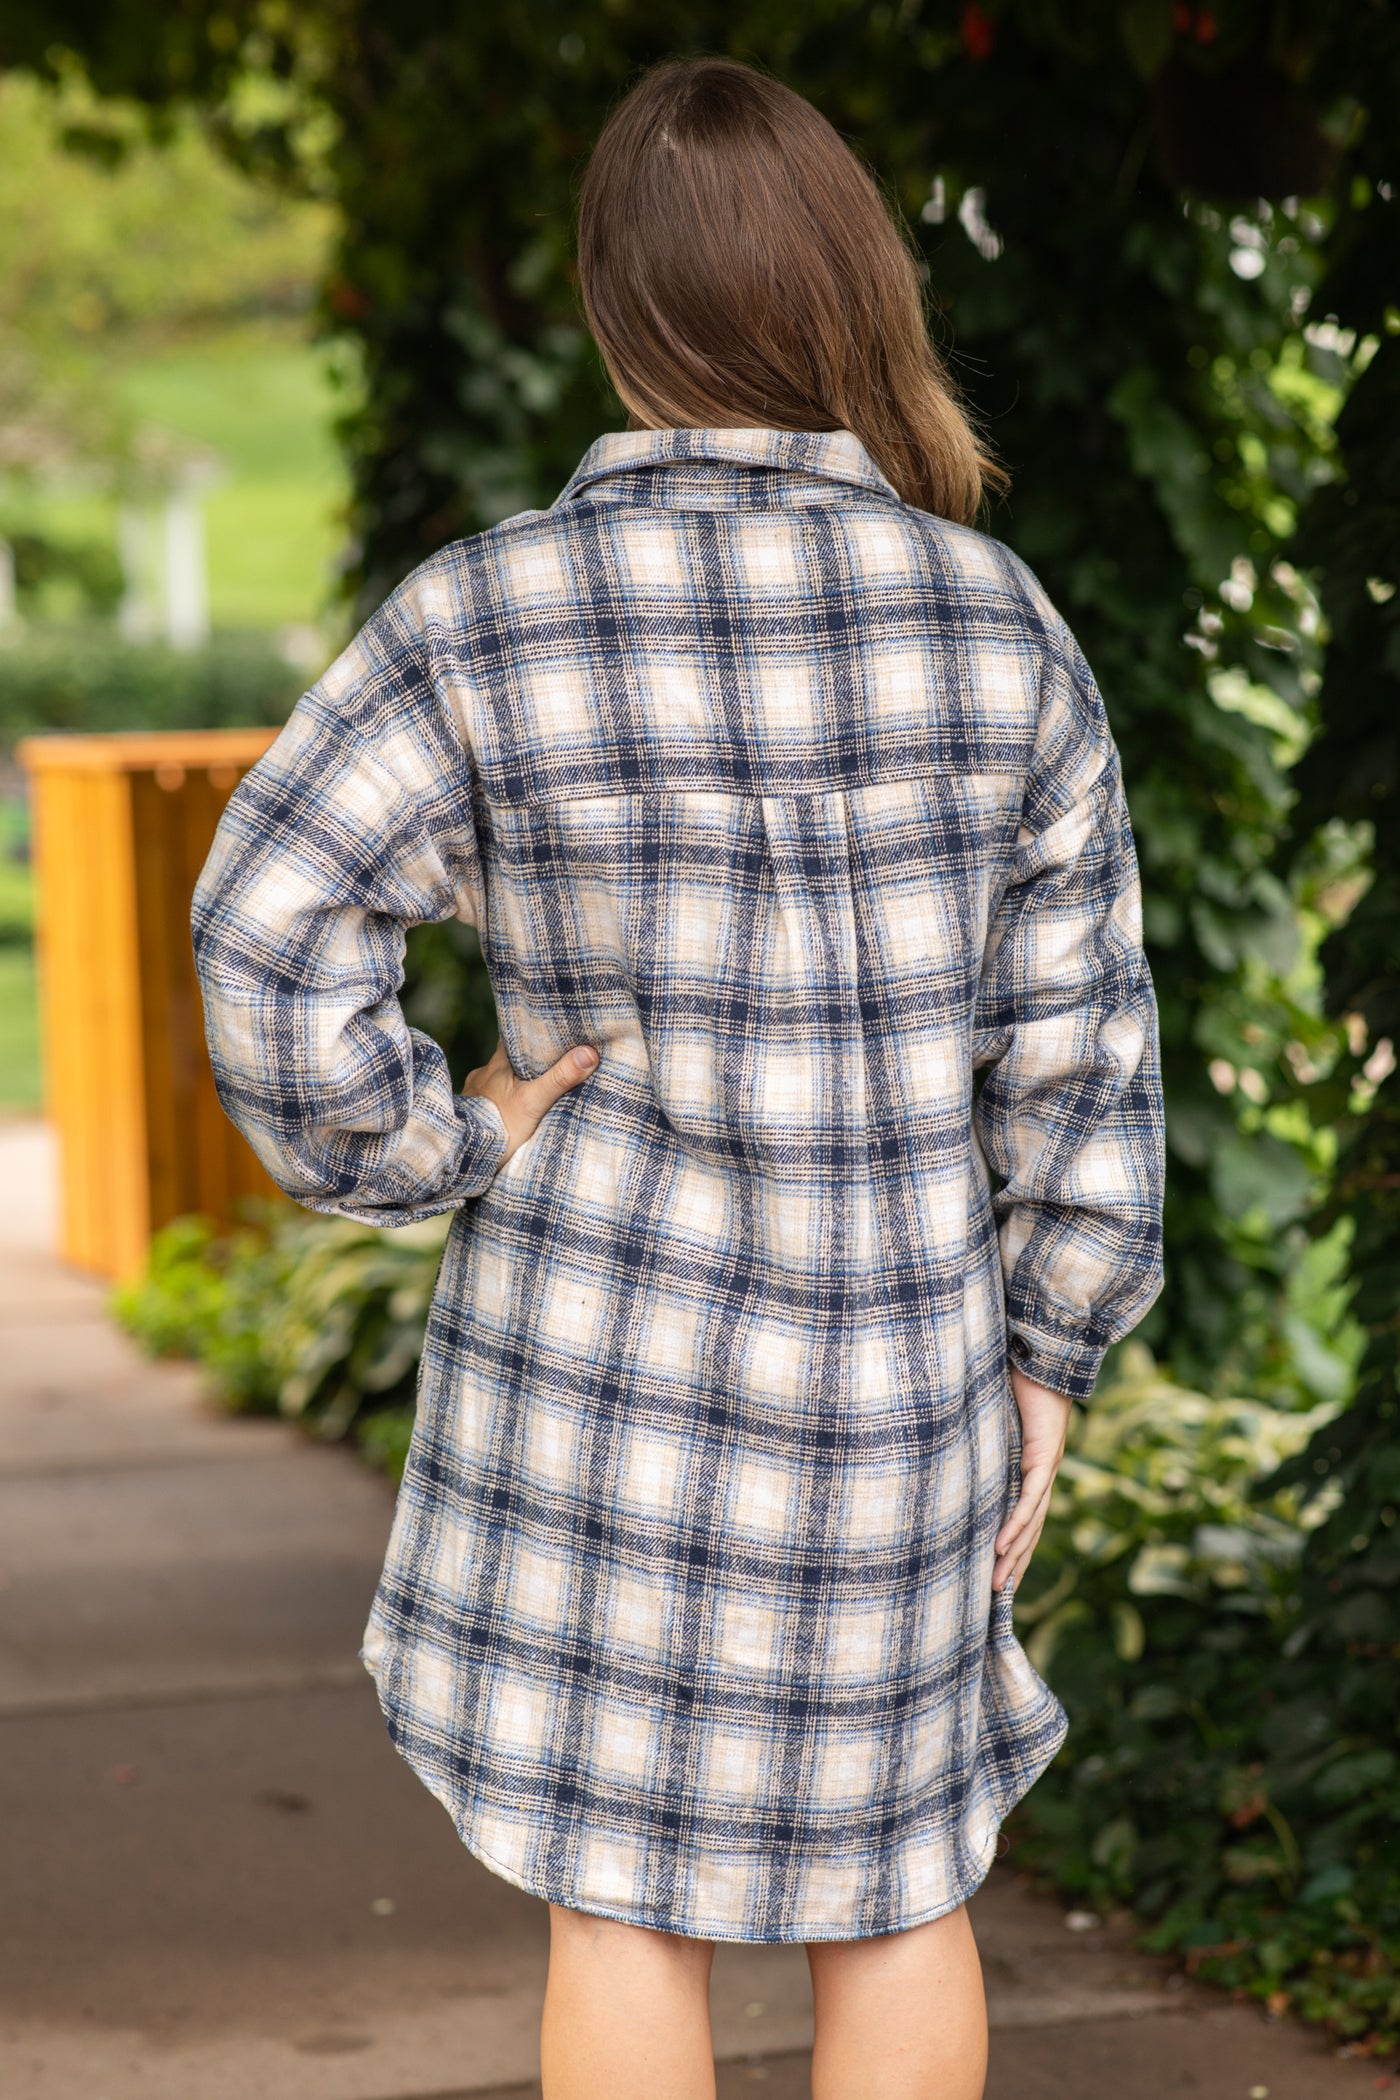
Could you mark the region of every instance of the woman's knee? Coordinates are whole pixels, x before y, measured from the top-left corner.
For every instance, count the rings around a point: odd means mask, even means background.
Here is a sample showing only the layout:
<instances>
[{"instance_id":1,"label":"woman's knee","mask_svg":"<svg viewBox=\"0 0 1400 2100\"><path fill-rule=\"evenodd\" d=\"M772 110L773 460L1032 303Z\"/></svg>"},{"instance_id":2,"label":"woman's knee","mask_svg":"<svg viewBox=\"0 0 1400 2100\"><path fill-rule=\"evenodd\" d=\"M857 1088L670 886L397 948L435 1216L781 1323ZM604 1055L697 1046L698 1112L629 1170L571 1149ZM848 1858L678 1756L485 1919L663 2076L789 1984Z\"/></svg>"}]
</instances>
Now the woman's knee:
<instances>
[{"instance_id":1,"label":"woman's knee","mask_svg":"<svg viewBox=\"0 0 1400 2100\"><path fill-rule=\"evenodd\" d=\"M551 1942L611 1959L636 1963L648 1962L708 1971L716 1950L714 1941L642 1926L550 1903Z\"/></svg>"},{"instance_id":2,"label":"woman's knee","mask_svg":"<svg viewBox=\"0 0 1400 2100\"><path fill-rule=\"evenodd\" d=\"M814 1976L821 1972L838 1975L869 1964L886 1964L932 1957L971 1941L971 1924L965 1905L961 1904L936 1918L893 1933L807 1943L806 1951Z\"/></svg>"}]
</instances>

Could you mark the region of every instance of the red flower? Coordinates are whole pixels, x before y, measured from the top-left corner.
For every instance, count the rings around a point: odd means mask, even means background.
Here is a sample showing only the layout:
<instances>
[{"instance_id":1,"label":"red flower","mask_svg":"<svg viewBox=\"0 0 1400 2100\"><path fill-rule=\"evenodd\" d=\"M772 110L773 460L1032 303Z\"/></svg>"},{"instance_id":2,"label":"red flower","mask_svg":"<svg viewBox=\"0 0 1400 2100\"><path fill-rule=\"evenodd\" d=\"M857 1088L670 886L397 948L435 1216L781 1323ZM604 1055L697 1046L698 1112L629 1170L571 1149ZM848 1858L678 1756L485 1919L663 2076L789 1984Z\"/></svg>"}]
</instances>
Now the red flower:
<instances>
[{"instance_id":1,"label":"red flower","mask_svg":"<svg viewBox=\"0 0 1400 2100\"><path fill-rule=\"evenodd\" d=\"M342 276L328 281L325 294L327 302L334 314L341 319L354 320L363 318L372 311L373 302L364 292Z\"/></svg>"},{"instance_id":2,"label":"red flower","mask_svg":"<svg viewBox=\"0 0 1400 2100\"><path fill-rule=\"evenodd\" d=\"M1203 9L1197 14L1195 28L1197 40L1203 44L1213 41L1218 33L1218 24L1214 15Z\"/></svg>"},{"instance_id":3,"label":"red flower","mask_svg":"<svg viewBox=\"0 0 1400 2100\"><path fill-rule=\"evenodd\" d=\"M974 0L970 0L960 10L959 32L963 46L968 56L975 61L986 60L994 49L995 33L993 21Z\"/></svg>"},{"instance_id":4,"label":"red flower","mask_svg":"<svg viewBox=\"0 0 1400 2100\"><path fill-rule=\"evenodd\" d=\"M1182 4L1182 0L1177 0L1177 4L1173 5L1173 29L1179 33L1183 33L1192 27L1192 11L1189 5Z\"/></svg>"}]
</instances>

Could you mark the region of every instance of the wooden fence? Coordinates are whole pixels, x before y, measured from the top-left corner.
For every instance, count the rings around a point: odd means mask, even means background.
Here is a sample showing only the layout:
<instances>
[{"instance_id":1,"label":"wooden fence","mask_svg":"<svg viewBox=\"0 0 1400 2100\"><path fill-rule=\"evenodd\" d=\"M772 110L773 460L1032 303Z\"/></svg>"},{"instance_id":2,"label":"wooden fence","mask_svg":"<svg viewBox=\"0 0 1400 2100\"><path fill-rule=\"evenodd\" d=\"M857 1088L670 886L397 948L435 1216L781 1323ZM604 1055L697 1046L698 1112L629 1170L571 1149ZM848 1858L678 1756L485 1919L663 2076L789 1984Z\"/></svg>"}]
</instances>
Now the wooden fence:
<instances>
[{"instance_id":1,"label":"wooden fence","mask_svg":"<svg viewBox=\"0 0 1400 2100\"><path fill-rule=\"evenodd\" d=\"M118 1279L140 1271L154 1230L180 1213L201 1212L225 1222L242 1196L275 1193L258 1160L221 1112L207 1055L189 931L192 892L228 795L277 734L271 729L32 737L18 749L33 791L42 1042L47 1111L58 1132L61 1167L61 1253L76 1265Z\"/></svg>"}]
</instances>

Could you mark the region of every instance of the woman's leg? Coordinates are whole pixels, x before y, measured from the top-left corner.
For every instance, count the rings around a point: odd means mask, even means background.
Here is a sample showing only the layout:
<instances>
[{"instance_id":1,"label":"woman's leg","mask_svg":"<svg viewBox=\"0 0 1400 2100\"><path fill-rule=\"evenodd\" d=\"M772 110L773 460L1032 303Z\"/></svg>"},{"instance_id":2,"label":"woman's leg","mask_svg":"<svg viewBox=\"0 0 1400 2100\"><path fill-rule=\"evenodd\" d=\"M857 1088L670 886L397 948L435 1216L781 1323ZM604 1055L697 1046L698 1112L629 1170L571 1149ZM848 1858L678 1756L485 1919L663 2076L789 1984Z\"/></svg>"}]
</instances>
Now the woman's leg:
<instances>
[{"instance_id":1,"label":"woman's leg","mask_svg":"<svg viewBox=\"0 0 1400 2100\"><path fill-rule=\"evenodd\" d=\"M808 1944L816 2018L812 2079L813 2100L982 2100L987 2066L986 2012L980 1961L965 1906L905 1932L862 1939Z\"/></svg>"},{"instance_id":2,"label":"woman's leg","mask_svg":"<svg viewBox=\"0 0 1400 2100\"><path fill-rule=\"evenodd\" d=\"M709 1988L714 1942L633 1926L550 1904L550 1952L541 2039L543 2100L715 2100L715 2079L709 2011Z\"/></svg>"}]
</instances>

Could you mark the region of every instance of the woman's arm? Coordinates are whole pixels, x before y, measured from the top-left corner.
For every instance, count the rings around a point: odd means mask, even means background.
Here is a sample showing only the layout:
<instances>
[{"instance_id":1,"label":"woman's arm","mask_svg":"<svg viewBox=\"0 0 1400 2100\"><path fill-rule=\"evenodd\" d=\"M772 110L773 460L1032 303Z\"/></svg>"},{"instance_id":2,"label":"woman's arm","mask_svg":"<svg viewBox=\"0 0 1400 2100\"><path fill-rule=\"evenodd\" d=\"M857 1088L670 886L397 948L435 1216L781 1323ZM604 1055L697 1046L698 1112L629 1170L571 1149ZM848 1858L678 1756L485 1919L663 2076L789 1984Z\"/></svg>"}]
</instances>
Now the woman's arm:
<instances>
[{"instance_id":1,"label":"woman's arm","mask_svg":"<svg viewBox=\"0 0 1400 2100\"><path fill-rule=\"evenodd\" d=\"M398 1001L407 925L480 913L480 874L472 818L472 771L449 710L434 687L424 637L426 587L419 571L381 607L323 679L299 702L283 732L232 795L196 890L191 921L210 1053L221 1102L281 1188L309 1208L382 1224L402 1224L455 1207L486 1188L508 1152L511 1137L499 1107L487 1093L455 1094L442 1050L406 1022Z\"/></svg>"},{"instance_id":2,"label":"woman's arm","mask_svg":"<svg viewBox=\"0 0 1400 2100\"><path fill-rule=\"evenodd\" d=\"M1138 1322L1162 1288L1161 1216L1165 1163L1157 1008L1142 941L1139 875L1118 757L1096 682L1063 623L1051 663L1010 875L990 929L975 1019L974 1064L988 1068L973 1116L985 1156L1003 1184L992 1196L1000 1231L1010 1352L1019 1371L1054 1393L1087 1400L1106 1349Z\"/></svg>"}]
</instances>

